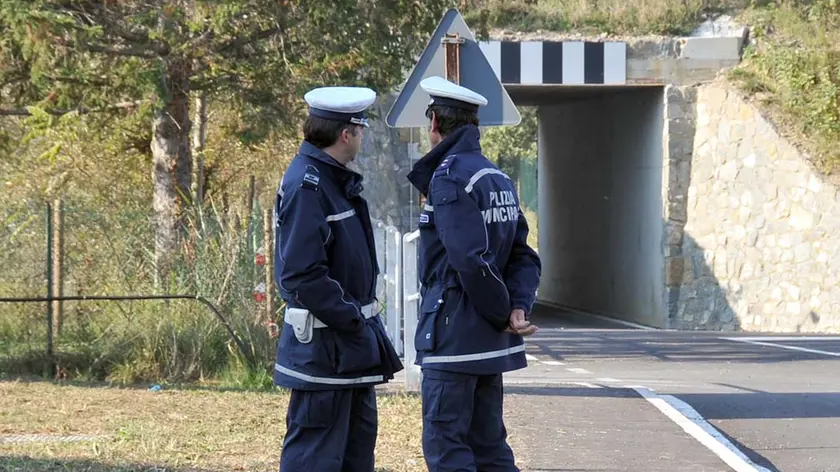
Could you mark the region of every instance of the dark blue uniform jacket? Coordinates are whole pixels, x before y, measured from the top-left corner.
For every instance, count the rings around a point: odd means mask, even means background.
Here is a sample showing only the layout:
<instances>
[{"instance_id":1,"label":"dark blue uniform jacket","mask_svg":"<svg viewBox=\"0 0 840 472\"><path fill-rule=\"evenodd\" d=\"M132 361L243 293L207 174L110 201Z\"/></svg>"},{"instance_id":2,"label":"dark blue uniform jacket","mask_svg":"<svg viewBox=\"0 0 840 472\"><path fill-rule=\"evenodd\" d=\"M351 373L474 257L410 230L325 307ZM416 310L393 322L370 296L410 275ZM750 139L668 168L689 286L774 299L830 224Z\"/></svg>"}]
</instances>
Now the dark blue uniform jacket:
<instances>
[{"instance_id":1,"label":"dark blue uniform jacket","mask_svg":"<svg viewBox=\"0 0 840 472\"><path fill-rule=\"evenodd\" d=\"M526 367L523 338L519 335L505 332L512 309L519 308L529 314L535 300L541 269L540 258L527 244L528 226L521 209L514 182L481 154L479 128L469 124L453 132L417 163L407 178L428 199L419 221L420 240L421 304L415 342L418 364L424 368L483 375L495 374Z\"/></svg>"},{"instance_id":2,"label":"dark blue uniform jacket","mask_svg":"<svg viewBox=\"0 0 840 472\"><path fill-rule=\"evenodd\" d=\"M376 279L379 271L367 202L360 196L362 177L305 140L282 179L275 203L276 244L275 249L275 278L281 295L287 303L284 325L280 336L275 367L274 384L294 389L316 390L370 386L388 381L403 367L386 333L375 298ZM317 321L309 317L306 322L316 326L303 325L304 318L291 316L289 308L307 309ZM307 328L312 338L300 340L296 335L292 320Z\"/></svg>"}]
</instances>

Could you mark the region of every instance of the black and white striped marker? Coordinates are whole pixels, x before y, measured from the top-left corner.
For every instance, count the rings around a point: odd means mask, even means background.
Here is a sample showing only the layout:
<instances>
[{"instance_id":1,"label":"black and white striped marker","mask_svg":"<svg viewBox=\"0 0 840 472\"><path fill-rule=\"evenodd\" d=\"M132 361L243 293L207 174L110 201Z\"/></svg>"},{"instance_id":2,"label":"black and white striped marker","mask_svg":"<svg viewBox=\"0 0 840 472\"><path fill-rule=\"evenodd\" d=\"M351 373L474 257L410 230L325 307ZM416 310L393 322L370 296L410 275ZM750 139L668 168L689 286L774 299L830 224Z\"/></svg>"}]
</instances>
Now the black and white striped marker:
<instances>
[{"instance_id":1,"label":"black and white striped marker","mask_svg":"<svg viewBox=\"0 0 840 472\"><path fill-rule=\"evenodd\" d=\"M491 41L477 43L502 84L531 85L555 84L560 85L621 85L626 84L627 47L625 42L546 41Z\"/></svg>"}]
</instances>

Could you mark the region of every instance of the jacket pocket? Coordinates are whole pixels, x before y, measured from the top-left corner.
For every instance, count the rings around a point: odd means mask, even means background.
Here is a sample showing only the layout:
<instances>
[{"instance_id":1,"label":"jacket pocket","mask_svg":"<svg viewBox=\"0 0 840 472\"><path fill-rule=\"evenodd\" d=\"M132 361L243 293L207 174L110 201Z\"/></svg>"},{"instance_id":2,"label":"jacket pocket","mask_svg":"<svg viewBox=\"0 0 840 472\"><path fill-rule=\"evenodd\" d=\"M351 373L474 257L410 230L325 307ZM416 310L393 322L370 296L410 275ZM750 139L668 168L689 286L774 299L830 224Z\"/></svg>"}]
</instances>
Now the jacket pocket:
<instances>
[{"instance_id":1,"label":"jacket pocket","mask_svg":"<svg viewBox=\"0 0 840 472\"><path fill-rule=\"evenodd\" d=\"M464 407L468 397L468 381L464 379L436 379L431 375L424 375L421 388L423 393L422 415L425 421L436 423L448 423L456 421L465 414ZM437 441L442 440L438 436Z\"/></svg>"},{"instance_id":2,"label":"jacket pocket","mask_svg":"<svg viewBox=\"0 0 840 472\"><path fill-rule=\"evenodd\" d=\"M416 332L414 342L416 350L424 352L434 351L437 345L437 339L436 335L438 318L444 303L442 290L441 287L432 287L425 293L421 303Z\"/></svg>"},{"instance_id":3,"label":"jacket pocket","mask_svg":"<svg viewBox=\"0 0 840 472\"><path fill-rule=\"evenodd\" d=\"M356 333L335 331L334 333L337 350L337 373L342 374L364 371L381 365L381 359L379 345L377 338L369 321L365 321L363 328Z\"/></svg>"},{"instance_id":4,"label":"jacket pocket","mask_svg":"<svg viewBox=\"0 0 840 472\"><path fill-rule=\"evenodd\" d=\"M291 420L302 428L326 428L334 423L336 415L336 390L322 390L320 391L298 391L294 392L290 401Z\"/></svg>"}]
</instances>

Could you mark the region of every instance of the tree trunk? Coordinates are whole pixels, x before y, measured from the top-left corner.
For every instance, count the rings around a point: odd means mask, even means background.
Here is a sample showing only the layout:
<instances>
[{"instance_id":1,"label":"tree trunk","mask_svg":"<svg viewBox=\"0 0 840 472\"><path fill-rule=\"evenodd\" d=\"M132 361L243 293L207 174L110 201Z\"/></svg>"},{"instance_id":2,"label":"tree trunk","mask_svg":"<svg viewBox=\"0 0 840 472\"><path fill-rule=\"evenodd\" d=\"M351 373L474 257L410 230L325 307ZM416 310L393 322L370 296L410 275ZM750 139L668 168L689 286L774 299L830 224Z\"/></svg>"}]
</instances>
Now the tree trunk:
<instances>
[{"instance_id":1,"label":"tree trunk","mask_svg":"<svg viewBox=\"0 0 840 472\"><path fill-rule=\"evenodd\" d=\"M198 205L202 205L204 201L205 178L204 171L204 151L206 142L207 122L206 94L202 91L195 101L196 110L194 122L195 126L193 134L193 151L195 155L196 179L195 201Z\"/></svg>"},{"instance_id":2,"label":"tree trunk","mask_svg":"<svg viewBox=\"0 0 840 472\"><path fill-rule=\"evenodd\" d=\"M164 85L165 86L164 107L157 112L154 118L151 147L153 158L153 169L152 174L154 185L153 205L155 216L155 254L158 283L166 279L171 267L172 257L176 254L183 229L183 212L190 200L192 169L190 146L190 139L189 69L187 63L174 61L168 64Z\"/></svg>"}]
</instances>

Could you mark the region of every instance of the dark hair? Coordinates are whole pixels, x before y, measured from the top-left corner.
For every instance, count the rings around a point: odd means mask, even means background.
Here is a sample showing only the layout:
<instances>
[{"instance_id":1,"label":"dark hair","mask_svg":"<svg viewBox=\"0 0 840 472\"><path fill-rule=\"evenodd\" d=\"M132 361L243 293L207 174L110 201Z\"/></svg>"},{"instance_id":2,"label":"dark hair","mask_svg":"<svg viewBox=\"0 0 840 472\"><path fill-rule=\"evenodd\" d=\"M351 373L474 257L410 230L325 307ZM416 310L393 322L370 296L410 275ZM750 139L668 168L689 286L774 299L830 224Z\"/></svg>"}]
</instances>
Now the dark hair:
<instances>
[{"instance_id":1,"label":"dark hair","mask_svg":"<svg viewBox=\"0 0 840 472\"><path fill-rule=\"evenodd\" d=\"M433 111L436 118L439 133L444 137L462 126L470 124L478 126L479 124L477 113L457 108L439 105L434 105L427 108L426 113L426 118L431 119Z\"/></svg>"},{"instance_id":2,"label":"dark hair","mask_svg":"<svg viewBox=\"0 0 840 472\"><path fill-rule=\"evenodd\" d=\"M309 116L306 120L303 127L304 139L321 149L331 146L337 141L341 133L345 129L349 129L352 135L356 137L359 126L351 123L325 119L313 116Z\"/></svg>"}]
</instances>

